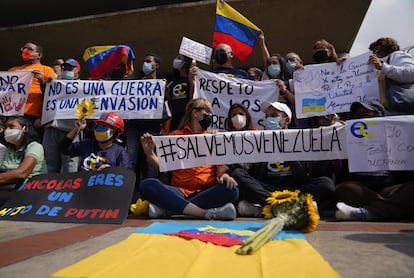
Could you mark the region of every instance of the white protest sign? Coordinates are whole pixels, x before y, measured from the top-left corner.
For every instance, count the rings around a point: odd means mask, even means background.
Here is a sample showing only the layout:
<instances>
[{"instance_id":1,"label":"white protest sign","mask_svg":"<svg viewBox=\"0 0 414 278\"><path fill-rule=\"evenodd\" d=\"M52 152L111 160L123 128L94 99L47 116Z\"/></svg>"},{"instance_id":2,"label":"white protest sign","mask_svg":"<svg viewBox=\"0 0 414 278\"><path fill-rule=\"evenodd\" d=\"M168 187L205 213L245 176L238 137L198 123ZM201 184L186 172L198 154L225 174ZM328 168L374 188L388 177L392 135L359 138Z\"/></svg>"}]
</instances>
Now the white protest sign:
<instances>
[{"instance_id":1,"label":"white protest sign","mask_svg":"<svg viewBox=\"0 0 414 278\"><path fill-rule=\"evenodd\" d=\"M42 124L43 124L55 119L76 119L76 111L77 105L85 99L91 100L95 105L94 112L90 118L99 118L102 113L113 111L119 114L124 120L129 119L161 119L162 116L165 92L165 80L161 79L146 79L144 80L128 80L116 81L94 80L55 80L47 84L46 90L44 96L42 115Z\"/></svg>"},{"instance_id":2,"label":"white protest sign","mask_svg":"<svg viewBox=\"0 0 414 278\"><path fill-rule=\"evenodd\" d=\"M328 63L305 66L303 70L295 70L293 79L295 92L295 102L296 116L300 118L344 112L348 112L352 103L356 101L363 102L370 100L379 100L379 89L377 75L375 67L367 62L371 53L367 53L345 60L342 64Z\"/></svg>"},{"instance_id":3,"label":"white protest sign","mask_svg":"<svg viewBox=\"0 0 414 278\"><path fill-rule=\"evenodd\" d=\"M206 71L200 69L196 77L194 93L194 98L205 98L209 100L212 105L213 111L213 122L211 128L221 130L225 130L227 116L230 106L234 103L242 103L248 110L252 117L254 127L260 129L264 129L264 121L265 115L260 109L261 102L268 101L274 102L278 100L279 89L274 80L256 81L226 76L225 74L218 74Z\"/></svg>"},{"instance_id":4,"label":"white protest sign","mask_svg":"<svg viewBox=\"0 0 414 278\"><path fill-rule=\"evenodd\" d=\"M227 132L212 134L182 135L170 136L154 136L153 138L156 145L156 151L159 159L160 171L164 172L177 169L189 168L204 165L211 165L241 163L288 161L300 161L342 159L346 158L346 130L345 126L331 126L317 129L276 130L232 132Z\"/></svg>"},{"instance_id":5,"label":"white protest sign","mask_svg":"<svg viewBox=\"0 0 414 278\"><path fill-rule=\"evenodd\" d=\"M209 65L211 60L212 48L192 40L185 37L183 37L182 40L179 51L179 54L184 55L202 63Z\"/></svg>"},{"instance_id":6,"label":"white protest sign","mask_svg":"<svg viewBox=\"0 0 414 278\"><path fill-rule=\"evenodd\" d=\"M26 102L28 97L33 76L32 71L15 71L11 72L5 71L0 71L0 115L4 116L8 116L23 115Z\"/></svg>"},{"instance_id":7,"label":"white protest sign","mask_svg":"<svg viewBox=\"0 0 414 278\"><path fill-rule=\"evenodd\" d=\"M353 120L347 121L347 139L349 162L349 168L351 172L381 171L386 170L414 170L414 142L412 138L414 138L414 116L398 116Z\"/></svg>"}]
</instances>

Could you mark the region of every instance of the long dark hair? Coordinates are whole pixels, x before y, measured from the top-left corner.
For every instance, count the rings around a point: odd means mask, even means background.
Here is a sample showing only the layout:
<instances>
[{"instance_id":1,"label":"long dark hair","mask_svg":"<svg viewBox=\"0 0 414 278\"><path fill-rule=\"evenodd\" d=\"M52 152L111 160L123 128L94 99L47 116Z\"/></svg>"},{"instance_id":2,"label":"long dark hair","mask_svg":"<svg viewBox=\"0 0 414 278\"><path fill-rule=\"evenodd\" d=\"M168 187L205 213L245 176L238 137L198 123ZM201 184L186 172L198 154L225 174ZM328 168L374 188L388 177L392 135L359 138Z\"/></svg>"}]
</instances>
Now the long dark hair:
<instances>
[{"instance_id":1,"label":"long dark hair","mask_svg":"<svg viewBox=\"0 0 414 278\"><path fill-rule=\"evenodd\" d=\"M25 146L25 147L32 142L35 141L40 143L40 140L38 132L34 129L32 122L30 119L24 116L8 116L6 122L10 120L14 120L16 119L22 127L26 127L26 130L24 131L23 146Z\"/></svg>"},{"instance_id":2,"label":"long dark hair","mask_svg":"<svg viewBox=\"0 0 414 278\"><path fill-rule=\"evenodd\" d=\"M231 113L233 109L239 108L245 113L246 117L246 125L244 128L244 130L253 130L255 129L253 125L252 118L248 110L243 104L237 103L233 103L229 109L225 125L226 126L226 130L230 131L234 131L237 130L234 126L231 120Z\"/></svg>"}]
</instances>

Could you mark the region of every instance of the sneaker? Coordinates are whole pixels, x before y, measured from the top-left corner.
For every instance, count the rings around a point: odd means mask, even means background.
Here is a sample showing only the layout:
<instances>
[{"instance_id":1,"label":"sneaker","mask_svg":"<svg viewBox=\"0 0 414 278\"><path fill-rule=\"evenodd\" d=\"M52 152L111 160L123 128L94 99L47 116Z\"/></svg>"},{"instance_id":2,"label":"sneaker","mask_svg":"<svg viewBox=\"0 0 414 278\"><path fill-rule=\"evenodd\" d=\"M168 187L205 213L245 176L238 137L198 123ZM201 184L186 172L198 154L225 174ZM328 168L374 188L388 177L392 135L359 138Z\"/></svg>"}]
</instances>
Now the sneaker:
<instances>
[{"instance_id":1,"label":"sneaker","mask_svg":"<svg viewBox=\"0 0 414 278\"><path fill-rule=\"evenodd\" d=\"M209 220L232 220L236 218L237 214L236 210L233 204L232 203L228 203L221 207L208 209L207 214L206 212L205 218Z\"/></svg>"},{"instance_id":2,"label":"sneaker","mask_svg":"<svg viewBox=\"0 0 414 278\"><path fill-rule=\"evenodd\" d=\"M258 204L253 204L245 200L243 200L238 203L237 209L239 216L244 217L253 217L257 218L259 217L263 217L262 212L262 207Z\"/></svg>"},{"instance_id":3,"label":"sneaker","mask_svg":"<svg viewBox=\"0 0 414 278\"><path fill-rule=\"evenodd\" d=\"M368 220L368 213L366 209L365 208L353 207L346 204L342 202L338 202L336 206L337 206L338 210L335 213L335 215L336 219L341 220L347 220L364 221Z\"/></svg>"},{"instance_id":4,"label":"sneaker","mask_svg":"<svg viewBox=\"0 0 414 278\"><path fill-rule=\"evenodd\" d=\"M155 205L155 204L150 203L149 205L148 212L149 218L168 218L170 215L167 210L164 209Z\"/></svg>"}]
</instances>

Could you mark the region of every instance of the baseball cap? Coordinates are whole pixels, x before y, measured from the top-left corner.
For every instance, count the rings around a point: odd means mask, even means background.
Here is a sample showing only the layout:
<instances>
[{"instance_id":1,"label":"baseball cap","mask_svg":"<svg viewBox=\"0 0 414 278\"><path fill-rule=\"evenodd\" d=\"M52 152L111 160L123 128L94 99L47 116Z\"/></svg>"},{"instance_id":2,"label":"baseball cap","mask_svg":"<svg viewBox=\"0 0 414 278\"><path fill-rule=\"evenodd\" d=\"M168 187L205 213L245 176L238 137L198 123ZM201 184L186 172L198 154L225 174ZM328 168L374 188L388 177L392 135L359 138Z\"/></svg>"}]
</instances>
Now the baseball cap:
<instances>
[{"instance_id":1,"label":"baseball cap","mask_svg":"<svg viewBox=\"0 0 414 278\"><path fill-rule=\"evenodd\" d=\"M292 120L292 113L290 109L286 104L279 102L274 102L264 101L266 102L262 102L260 106L262 112L266 112L269 107L271 106L278 110L286 113L289 118L289 120Z\"/></svg>"},{"instance_id":2,"label":"baseball cap","mask_svg":"<svg viewBox=\"0 0 414 278\"><path fill-rule=\"evenodd\" d=\"M76 67L80 73L81 69L80 65L78 61L72 58L69 59L68 59L61 65L63 66L68 65L74 67Z\"/></svg>"},{"instance_id":3,"label":"baseball cap","mask_svg":"<svg viewBox=\"0 0 414 278\"><path fill-rule=\"evenodd\" d=\"M356 115L358 108L360 108L362 107L369 110L374 112L380 116L385 116L387 113L386 109L384 107L381 103L377 101L371 100L372 101L362 102L353 102L350 107L350 116L352 117Z\"/></svg>"}]
</instances>

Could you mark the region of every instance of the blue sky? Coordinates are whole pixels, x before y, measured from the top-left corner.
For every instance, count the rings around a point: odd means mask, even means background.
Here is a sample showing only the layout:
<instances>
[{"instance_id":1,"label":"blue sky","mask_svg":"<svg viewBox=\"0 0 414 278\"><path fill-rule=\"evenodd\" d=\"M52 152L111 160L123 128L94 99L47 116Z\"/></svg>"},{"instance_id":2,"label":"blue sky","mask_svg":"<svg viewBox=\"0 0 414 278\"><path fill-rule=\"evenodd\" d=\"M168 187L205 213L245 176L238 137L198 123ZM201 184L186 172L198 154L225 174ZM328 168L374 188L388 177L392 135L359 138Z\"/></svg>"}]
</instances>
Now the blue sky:
<instances>
[{"instance_id":1,"label":"blue sky","mask_svg":"<svg viewBox=\"0 0 414 278\"><path fill-rule=\"evenodd\" d=\"M381 37L391 37L397 40L401 48L403 48L414 45L414 0L372 0L371 4L364 19L350 52L351 57L370 51L368 49L370 43L375 41Z\"/></svg>"}]
</instances>

